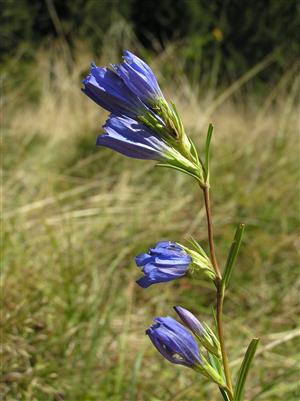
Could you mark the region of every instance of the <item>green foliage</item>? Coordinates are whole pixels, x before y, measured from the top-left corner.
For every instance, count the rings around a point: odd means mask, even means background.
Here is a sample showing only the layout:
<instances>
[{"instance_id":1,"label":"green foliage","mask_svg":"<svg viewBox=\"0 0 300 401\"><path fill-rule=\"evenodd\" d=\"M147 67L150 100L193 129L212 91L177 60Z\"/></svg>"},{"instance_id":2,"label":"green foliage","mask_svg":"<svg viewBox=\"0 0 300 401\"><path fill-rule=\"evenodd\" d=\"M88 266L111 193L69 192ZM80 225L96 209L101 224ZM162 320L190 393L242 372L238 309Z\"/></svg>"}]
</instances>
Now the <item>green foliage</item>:
<instances>
[{"instance_id":1,"label":"green foliage","mask_svg":"<svg viewBox=\"0 0 300 401\"><path fill-rule=\"evenodd\" d=\"M105 34L113 23L119 18L120 14L125 17L129 16L131 0L122 1L116 0L87 1L83 0L68 0L64 1L56 0L47 0L43 1L37 0L5 0L1 2L1 10L2 8L0 31L1 42L0 53L2 57L15 54L18 49L23 50L34 49L43 41L63 36L68 40L68 44L72 47L74 39L85 38L89 44L95 49L96 55L101 48Z\"/></svg>"},{"instance_id":2,"label":"green foliage","mask_svg":"<svg viewBox=\"0 0 300 401\"><path fill-rule=\"evenodd\" d=\"M171 0L161 0L158 5L151 2L142 3L136 0L133 10L133 19L138 36L147 46L156 45L157 40L163 48L171 40L184 40L185 46L182 54L186 61L186 67L190 74L198 79L214 67L217 80L237 78L273 51L278 49L278 55L276 59L279 69L284 67L287 60L296 59L299 52L299 29L300 23L299 2L295 0L284 1L234 0L221 1L217 0L211 1L204 0L175 2ZM269 80L270 74L266 73L263 78Z\"/></svg>"},{"instance_id":3,"label":"green foliage","mask_svg":"<svg viewBox=\"0 0 300 401\"><path fill-rule=\"evenodd\" d=\"M175 40L181 44L177 57L184 60L184 68L192 81L197 81L210 71L212 75L210 84L214 86L235 79L243 74L271 53L276 51L275 61L277 68L262 74L259 81L266 82L282 73L289 64L295 62L299 53L300 33L300 16L298 0L279 1L273 0L262 1L258 0L213 0L184 1L162 0L158 2L134 0L104 0L100 1L88 0L68 0L64 1L54 0L5 0L0 3L2 13L0 28L1 45L0 52L2 59L7 55L22 54L26 59L36 47L50 38L64 37L72 50L75 41L80 39L98 55L108 39L107 35L112 27L120 21L124 20L146 49L156 52Z\"/></svg>"},{"instance_id":4,"label":"green foliage","mask_svg":"<svg viewBox=\"0 0 300 401\"><path fill-rule=\"evenodd\" d=\"M224 271L222 282L224 289L228 286L232 271L233 268L238 254L242 239L245 226L243 225L245 224L241 224L237 227L234 239L229 252Z\"/></svg>"},{"instance_id":5,"label":"green foliage","mask_svg":"<svg viewBox=\"0 0 300 401\"><path fill-rule=\"evenodd\" d=\"M237 378L237 380L234 392L234 401L242 401L247 377L250 368L254 357L255 355L259 339L258 340L257 338L252 340L248 347L246 352L240 369Z\"/></svg>"},{"instance_id":6,"label":"green foliage","mask_svg":"<svg viewBox=\"0 0 300 401\"><path fill-rule=\"evenodd\" d=\"M204 168L205 180L209 185L209 174L210 150L210 145L213 131L213 127L212 124L209 124L209 125L206 138L205 146L205 150L204 155L205 155L204 162Z\"/></svg>"}]
</instances>

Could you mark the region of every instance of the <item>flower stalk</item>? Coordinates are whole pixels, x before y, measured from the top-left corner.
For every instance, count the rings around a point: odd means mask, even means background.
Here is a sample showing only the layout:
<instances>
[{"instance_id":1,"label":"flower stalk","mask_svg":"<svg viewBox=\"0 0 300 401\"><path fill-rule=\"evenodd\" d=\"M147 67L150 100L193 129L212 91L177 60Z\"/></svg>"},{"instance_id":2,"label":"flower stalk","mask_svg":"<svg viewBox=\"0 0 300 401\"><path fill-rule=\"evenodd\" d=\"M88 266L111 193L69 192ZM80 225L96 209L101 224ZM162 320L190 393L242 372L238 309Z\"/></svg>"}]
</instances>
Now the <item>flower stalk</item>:
<instances>
[{"instance_id":1,"label":"flower stalk","mask_svg":"<svg viewBox=\"0 0 300 401\"><path fill-rule=\"evenodd\" d=\"M216 274L215 283L217 293L216 296L216 315L218 335L221 350L222 360L224 371L225 376L228 389L228 395L231 401L233 399L233 388L231 376L226 349L225 342L223 326L223 315L224 293L224 288L222 284L222 277L220 269L217 260L215 249L213 231L212 216L210 200L209 191L209 185L204 186L206 187L200 186L203 191L206 214L207 221L208 239L212 264Z\"/></svg>"}]
</instances>

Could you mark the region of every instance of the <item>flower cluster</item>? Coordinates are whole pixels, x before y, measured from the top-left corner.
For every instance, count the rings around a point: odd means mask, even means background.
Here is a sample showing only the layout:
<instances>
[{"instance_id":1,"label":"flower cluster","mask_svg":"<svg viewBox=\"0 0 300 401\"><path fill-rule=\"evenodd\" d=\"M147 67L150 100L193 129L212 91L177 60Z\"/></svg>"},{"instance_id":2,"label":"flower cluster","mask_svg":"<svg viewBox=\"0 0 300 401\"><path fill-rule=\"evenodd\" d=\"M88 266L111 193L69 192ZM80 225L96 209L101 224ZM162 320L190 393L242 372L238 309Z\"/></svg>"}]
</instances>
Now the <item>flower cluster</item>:
<instances>
[{"instance_id":1,"label":"flower cluster","mask_svg":"<svg viewBox=\"0 0 300 401\"><path fill-rule=\"evenodd\" d=\"M90 73L83 81L82 91L96 103L111 113L104 126L104 133L97 138L96 145L108 147L129 157L140 159L150 159L159 161L161 164L178 169L196 177L199 181L203 180L202 167L192 143L185 133L182 122L174 105L167 102L163 95L153 72L147 64L129 51L124 51L124 61L118 65L112 65L111 68L101 67L92 64Z\"/></svg>"},{"instance_id":2,"label":"flower cluster","mask_svg":"<svg viewBox=\"0 0 300 401\"><path fill-rule=\"evenodd\" d=\"M90 73L83 82L83 92L99 105L111 113L103 127L105 132L97 137L97 145L107 147L127 156L139 159L151 159L194 176L201 184L203 180L203 163L199 161L194 145L185 133L182 122L174 105L167 102L164 97L153 72L147 64L129 51L124 51L124 62L118 65L113 65L109 68L92 65ZM155 347L168 361L189 367L204 375L216 383L221 388L225 387L220 358L220 344L214 333L206 323L200 322L190 311L178 306L174 308L186 327L170 317L156 317L154 323L146 332ZM147 252L135 256L136 265L143 271L143 276L136 281L139 286L146 288L154 284L168 282L186 275L190 269L203 271L210 279L215 280L215 274L211 261L197 242L192 240L193 249L172 241L160 241Z\"/></svg>"}]
</instances>

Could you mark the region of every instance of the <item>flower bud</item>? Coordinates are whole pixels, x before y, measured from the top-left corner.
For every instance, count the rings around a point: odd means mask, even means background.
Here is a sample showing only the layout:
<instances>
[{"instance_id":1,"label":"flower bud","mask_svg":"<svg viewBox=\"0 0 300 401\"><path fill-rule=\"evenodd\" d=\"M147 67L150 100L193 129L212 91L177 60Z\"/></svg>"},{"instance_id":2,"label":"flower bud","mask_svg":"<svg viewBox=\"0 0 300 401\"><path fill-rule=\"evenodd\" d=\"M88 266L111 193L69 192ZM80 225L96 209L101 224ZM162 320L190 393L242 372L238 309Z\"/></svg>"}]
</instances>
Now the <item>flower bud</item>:
<instances>
[{"instance_id":1,"label":"flower bud","mask_svg":"<svg viewBox=\"0 0 300 401\"><path fill-rule=\"evenodd\" d=\"M220 355L220 345L218 340L212 331L206 323L201 323L191 312L184 308L179 306L175 306L174 308L177 313L183 322L194 334L198 339L203 346L210 352L219 357Z\"/></svg>"},{"instance_id":2,"label":"flower bud","mask_svg":"<svg viewBox=\"0 0 300 401\"><path fill-rule=\"evenodd\" d=\"M180 364L188 367L195 368L201 365L202 361L197 344L192 335L179 323L174 319L170 317L159 317L154 319L155 324L152 325L146 332L153 344L162 355L170 362L176 364Z\"/></svg>"}]
</instances>

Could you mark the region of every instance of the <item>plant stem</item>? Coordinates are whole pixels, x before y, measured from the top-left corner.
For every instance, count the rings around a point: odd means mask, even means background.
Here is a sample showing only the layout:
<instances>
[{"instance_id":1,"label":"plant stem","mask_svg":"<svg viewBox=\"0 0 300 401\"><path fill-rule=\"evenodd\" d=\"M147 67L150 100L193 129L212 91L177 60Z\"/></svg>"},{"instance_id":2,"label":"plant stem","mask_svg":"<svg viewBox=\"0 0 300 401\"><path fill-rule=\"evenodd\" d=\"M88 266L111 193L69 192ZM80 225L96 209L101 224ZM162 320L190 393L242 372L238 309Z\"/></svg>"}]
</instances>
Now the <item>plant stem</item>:
<instances>
[{"instance_id":1,"label":"plant stem","mask_svg":"<svg viewBox=\"0 0 300 401\"><path fill-rule=\"evenodd\" d=\"M212 216L211 209L209 193L209 186L200 186L203 191L205 204L208 232L208 236L211 259L212 264L216 275L215 283L217 291L217 309L216 311L218 335L220 343L223 364L226 381L228 388L228 394L231 401L233 398L233 389L231 377L226 350L223 329L223 321L222 317L223 313L224 293L222 282L222 277L220 269L217 260L215 250L213 234Z\"/></svg>"}]
</instances>

